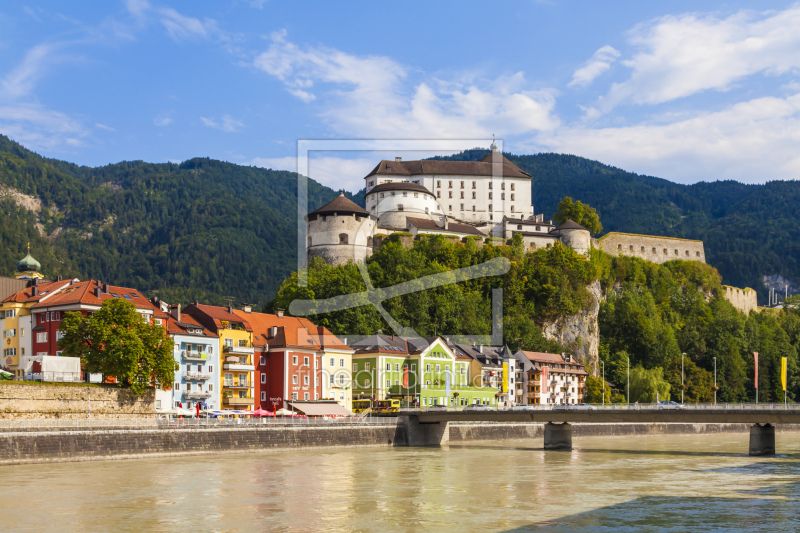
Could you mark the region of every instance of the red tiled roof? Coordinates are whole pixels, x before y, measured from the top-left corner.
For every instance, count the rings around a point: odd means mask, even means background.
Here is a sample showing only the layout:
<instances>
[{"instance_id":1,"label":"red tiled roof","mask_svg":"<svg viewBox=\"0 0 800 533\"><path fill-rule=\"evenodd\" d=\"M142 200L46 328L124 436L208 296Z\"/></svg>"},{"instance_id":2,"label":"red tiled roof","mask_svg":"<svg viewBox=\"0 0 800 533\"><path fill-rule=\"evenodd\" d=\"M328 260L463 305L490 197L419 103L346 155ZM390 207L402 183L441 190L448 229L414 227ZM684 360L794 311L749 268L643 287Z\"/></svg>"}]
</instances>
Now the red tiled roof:
<instances>
[{"instance_id":1,"label":"red tiled roof","mask_svg":"<svg viewBox=\"0 0 800 533\"><path fill-rule=\"evenodd\" d=\"M36 286L37 294L32 297L33 287L27 287L24 289L7 297L3 302L9 302L22 303L39 301L41 298L53 293L53 291L71 283L71 280L64 280L60 281L56 281L39 283Z\"/></svg>"},{"instance_id":2,"label":"red tiled roof","mask_svg":"<svg viewBox=\"0 0 800 533\"><path fill-rule=\"evenodd\" d=\"M170 319L166 321L167 329L168 333L173 334L186 334L186 327L182 326L192 326L201 328L203 331L203 335L208 336L216 337L218 336L206 328L192 316L183 312L181 315L181 322L179 323L174 318L170 316Z\"/></svg>"},{"instance_id":3,"label":"red tiled roof","mask_svg":"<svg viewBox=\"0 0 800 533\"><path fill-rule=\"evenodd\" d=\"M412 217L407 217L407 220L417 228L421 230L468 234L482 236L487 236L471 225L452 222L449 222L447 228L438 225L435 221L427 219Z\"/></svg>"},{"instance_id":4,"label":"red tiled roof","mask_svg":"<svg viewBox=\"0 0 800 533\"><path fill-rule=\"evenodd\" d=\"M169 318L169 316L153 304L136 289L103 284L95 280L71 282L59 292L33 306L34 309L80 304L100 307L104 301L115 298L121 298L130 302L138 309L153 310L153 316L157 318ZM99 287L102 291L98 298L95 291Z\"/></svg>"},{"instance_id":5,"label":"red tiled roof","mask_svg":"<svg viewBox=\"0 0 800 533\"><path fill-rule=\"evenodd\" d=\"M247 332L251 332L254 330L248 320L241 317L234 313L229 312L227 307L206 305L207 304L191 304L186 308L185 312L190 314L195 310L201 314L209 318L217 329L223 329L222 321L228 322L241 323ZM203 323L204 322L200 317L195 317ZM207 328L209 324L204 324Z\"/></svg>"},{"instance_id":6,"label":"red tiled roof","mask_svg":"<svg viewBox=\"0 0 800 533\"><path fill-rule=\"evenodd\" d=\"M543 365L547 366L555 364L566 365L576 368L565 370L568 372L587 373L582 369L586 366L574 360L567 362L561 354L556 354L541 352L537 352L521 351L531 362L536 363L538 367ZM563 370L558 370L559 372L563 372Z\"/></svg>"},{"instance_id":7,"label":"red tiled roof","mask_svg":"<svg viewBox=\"0 0 800 533\"><path fill-rule=\"evenodd\" d=\"M272 348L290 346L317 349L333 348L338 349L353 350L341 340L324 327L315 325L306 318L285 316L281 318L273 314L251 312L247 313L241 310L234 310L234 313L252 325L254 334L253 344L258 347L268 346ZM277 327L277 334L273 339L268 339L268 330L272 327Z\"/></svg>"}]
</instances>

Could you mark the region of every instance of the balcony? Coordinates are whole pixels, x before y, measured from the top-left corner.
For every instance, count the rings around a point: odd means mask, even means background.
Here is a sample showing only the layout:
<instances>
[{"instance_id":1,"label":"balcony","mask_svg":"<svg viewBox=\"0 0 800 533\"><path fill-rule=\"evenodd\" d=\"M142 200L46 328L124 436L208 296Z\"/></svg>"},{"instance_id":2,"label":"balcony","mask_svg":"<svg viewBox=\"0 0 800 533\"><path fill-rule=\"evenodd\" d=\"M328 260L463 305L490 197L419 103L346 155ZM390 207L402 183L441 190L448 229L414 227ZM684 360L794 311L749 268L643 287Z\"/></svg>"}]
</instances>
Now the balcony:
<instances>
[{"instance_id":1,"label":"balcony","mask_svg":"<svg viewBox=\"0 0 800 533\"><path fill-rule=\"evenodd\" d=\"M254 398L224 397L223 398L223 404L237 406L247 406L254 405Z\"/></svg>"},{"instance_id":2,"label":"balcony","mask_svg":"<svg viewBox=\"0 0 800 533\"><path fill-rule=\"evenodd\" d=\"M530 398L538 398L540 397L540 393L534 392L528 392L527 397Z\"/></svg>"},{"instance_id":3,"label":"balcony","mask_svg":"<svg viewBox=\"0 0 800 533\"><path fill-rule=\"evenodd\" d=\"M551 386L556 386L558 385L558 381L555 379L553 379L550 383Z\"/></svg>"},{"instance_id":4,"label":"balcony","mask_svg":"<svg viewBox=\"0 0 800 533\"><path fill-rule=\"evenodd\" d=\"M238 383L225 383L223 388L238 389L251 389L254 387L251 385L244 384Z\"/></svg>"},{"instance_id":5,"label":"balcony","mask_svg":"<svg viewBox=\"0 0 800 533\"><path fill-rule=\"evenodd\" d=\"M185 351L181 351L181 356L183 360L204 361L207 359L207 354L205 353L191 351L187 351L183 350Z\"/></svg>"},{"instance_id":6,"label":"balcony","mask_svg":"<svg viewBox=\"0 0 800 533\"><path fill-rule=\"evenodd\" d=\"M245 346L225 346L223 349L223 353L227 354L250 355L252 356L254 353L254 348Z\"/></svg>"},{"instance_id":7,"label":"balcony","mask_svg":"<svg viewBox=\"0 0 800 533\"><path fill-rule=\"evenodd\" d=\"M189 399L206 399L211 397L212 393L208 391L184 391L183 394L184 398Z\"/></svg>"},{"instance_id":8,"label":"balcony","mask_svg":"<svg viewBox=\"0 0 800 533\"><path fill-rule=\"evenodd\" d=\"M235 363L226 363L222 366L224 370L239 371L244 371L251 372L255 370L254 365L249 364Z\"/></svg>"},{"instance_id":9,"label":"balcony","mask_svg":"<svg viewBox=\"0 0 800 533\"><path fill-rule=\"evenodd\" d=\"M211 379L211 374L207 373L199 372L184 372L184 379L189 380L206 380Z\"/></svg>"}]
</instances>

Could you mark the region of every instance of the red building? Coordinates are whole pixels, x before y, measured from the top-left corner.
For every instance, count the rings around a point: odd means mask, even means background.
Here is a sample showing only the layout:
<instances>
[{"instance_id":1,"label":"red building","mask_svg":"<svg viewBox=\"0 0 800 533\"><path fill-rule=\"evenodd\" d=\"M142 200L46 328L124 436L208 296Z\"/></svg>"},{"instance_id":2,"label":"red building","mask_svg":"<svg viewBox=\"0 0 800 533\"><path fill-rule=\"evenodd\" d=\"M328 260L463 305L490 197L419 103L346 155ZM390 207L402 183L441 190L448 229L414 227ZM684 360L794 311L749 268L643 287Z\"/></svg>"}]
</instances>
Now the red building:
<instances>
[{"instance_id":1,"label":"red building","mask_svg":"<svg viewBox=\"0 0 800 533\"><path fill-rule=\"evenodd\" d=\"M323 385L322 358L328 355L344 353L352 354L353 350L324 327L315 325L310 321L304 318L284 316L282 312L271 314L250 312L248 308L233 311L248 322L253 327L253 344L255 348L255 386L256 406L269 411L290 407L286 404L292 400L307 401L320 400L323 396Z\"/></svg>"},{"instance_id":2,"label":"red building","mask_svg":"<svg viewBox=\"0 0 800 533\"><path fill-rule=\"evenodd\" d=\"M56 294L39 302L31 308L32 350L32 355L61 355L61 348L57 345L60 338L59 328L66 312L79 312L85 315L98 311L104 301L113 298L122 298L132 303L144 318L157 324L160 324L171 317L149 301L135 289L113 286L93 280L85 281L77 281L73 280Z\"/></svg>"}]
</instances>

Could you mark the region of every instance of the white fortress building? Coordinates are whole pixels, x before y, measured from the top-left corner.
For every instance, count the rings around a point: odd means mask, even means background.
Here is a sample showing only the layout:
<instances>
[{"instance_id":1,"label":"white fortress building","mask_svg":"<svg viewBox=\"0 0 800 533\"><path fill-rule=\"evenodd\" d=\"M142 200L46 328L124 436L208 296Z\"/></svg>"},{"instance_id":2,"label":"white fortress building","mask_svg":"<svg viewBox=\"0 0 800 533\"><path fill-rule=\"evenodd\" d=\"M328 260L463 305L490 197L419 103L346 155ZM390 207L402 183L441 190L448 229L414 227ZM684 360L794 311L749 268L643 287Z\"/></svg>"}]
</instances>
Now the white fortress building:
<instances>
[{"instance_id":1,"label":"white fortress building","mask_svg":"<svg viewBox=\"0 0 800 533\"><path fill-rule=\"evenodd\" d=\"M586 255L592 245L589 231L570 220L558 226L535 214L531 199L531 177L499 152L496 143L492 143L490 153L479 161L453 161L431 160L404 161L398 157L394 161L382 160L365 178L365 210L342 195L307 215L307 258L321 257L331 264L362 261L371 254L377 237L400 232L414 235L437 234L460 239L466 237L512 239L515 233L522 235L526 249L551 246L557 240Z\"/></svg>"}]
</instances>

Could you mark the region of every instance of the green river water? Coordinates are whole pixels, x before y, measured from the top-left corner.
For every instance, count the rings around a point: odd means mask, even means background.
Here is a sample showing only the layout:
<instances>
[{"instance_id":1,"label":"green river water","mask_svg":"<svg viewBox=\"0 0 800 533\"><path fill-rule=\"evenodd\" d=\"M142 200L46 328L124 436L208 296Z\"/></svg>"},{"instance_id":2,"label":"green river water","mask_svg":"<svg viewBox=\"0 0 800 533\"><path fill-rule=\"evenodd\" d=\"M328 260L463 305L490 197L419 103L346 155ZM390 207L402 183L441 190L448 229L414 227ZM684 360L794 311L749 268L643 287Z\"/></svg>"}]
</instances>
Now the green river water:
<instances>
[{"instance_id":1,"label":"green river water","mask_svg":"<svg viewBox=\"0 0 800 533\"><path fill-rule=\"evenodd\" d=\"M719 434L688 436L647 436L576 439L573 452L543 451L541 440L478 443L437 448L362 448L294 450L253 453L0 467L0 531L161 531L175 533L199 531L600 531L800 531L800 433L778 433L777 440L778 457L748 458L746 434Z\"/></svg>"}]
</instances>

